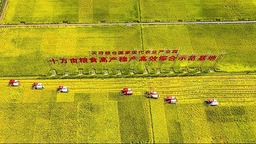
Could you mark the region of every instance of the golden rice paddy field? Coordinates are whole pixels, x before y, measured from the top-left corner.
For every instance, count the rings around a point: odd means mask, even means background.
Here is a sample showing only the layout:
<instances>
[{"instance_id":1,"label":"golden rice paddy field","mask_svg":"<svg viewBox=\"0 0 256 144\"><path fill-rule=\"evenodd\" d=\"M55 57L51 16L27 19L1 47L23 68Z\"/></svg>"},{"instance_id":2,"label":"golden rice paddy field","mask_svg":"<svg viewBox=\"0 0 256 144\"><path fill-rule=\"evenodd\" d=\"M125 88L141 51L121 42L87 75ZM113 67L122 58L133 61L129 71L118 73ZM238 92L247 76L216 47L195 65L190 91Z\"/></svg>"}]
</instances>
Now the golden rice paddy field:
<instances>
[{"instance_id":1,"label":"golden rice paddy field","mask_svg":"<svg viewBox=\"0 0 256 144\"><path fill-rule=\"evenodd\" d=\"M120 0L42 0L8 0L8 6L2 23L8 24L29 23L82 23L115 22L147 22L186 21L215 21L238 20L256 20L256 0L204 0L162 0Z\"/></svg>"},{"instance_id":2,"label":"golden rice paddy field","mask_svg":"<svg viewBox=\"0 0 256 144\"><path fill-rule=\"evenodd\" d=\"M256 0L160 0L103 0L9 0L1 24L20 24L24 27L0 27L0 143L161 143L254 143L256 139L256 106L255 102L256 94L256 75L250 73L255 73L255 46L256 28L255 24L186 25L166 25L88 26L84 27L68 26L44 26L38 27L27 26L25 24L88 23L151 22L217 21L256 20ZM132 51L179 50L177 55L215 55L221 58L214 61L188 61L142 62L138 61L122 63L116 61L112 63L64 63L53 64L50 59L91 57L92 51ZM176 76L184 72L184 68L189 75L198 75L198 69L205 73L212 71L229 73L231 75L215 76L190 76L156 78L151 77L168 74ZM131 76L130 71L134 72L133 78L92 79L90 70L95 70L95 76L104 78L103 74L107 70L109 77L118 75L119 69L122 73L119 77ZM160 94L160 99L147 99L144 92L152 89ZM125 87L132 88L134 93L130 96L120 96L120 90ZM34 90L30 88L34 81L43 83L45 87L43 90ZM178 104L168 104L163 100L167 96L175 96L178 100ZM205 101L210 98L217 98L219 105L213 107L206 105ZM17 87L8 86L9 79L17 78L22 84ZM60 93L55 90L60 84L69 87L69 93ZM77 79L61 79L65 73ZM5 0L0 0L0 11L2 11ZM233 72L247 73L247 75L232 75ZM87 75L91 79L79 79ZM57 76L51 76L53 69ZM79 70L83 75L78 77ZM143 75L146 69L148 74ZM158 70L161 74L156 76ZM138 78L142 75L146 78Z\"/></svg>"},{"instance_id":3,"label":"golden rice paddy field","mask_svg":"<svg viewBox=\"0 0 256 144\"><path fill-rule=\"evenodd\" d=\"M104 142L115 143L139 142L176 143L243 143L256 141L256 117L255 110L256 106L255 101L256 79L256 75L235 75L231 76L216 76L160 78L106 79L79 79L73 80L69 79L57 80L39 80L20 78L21 85L18 87L8 87L8 78L0 80L0 87L1 91L0 96L0 142L4 143L15 142L34 142L38 143L45 142L57 142L64 143L71 142L100 143ZM145 97L144 92L152 88L160 94L160 99L149 99ZM119 93L123 87L129 87L133 89L134 94L130 96L120 96ZM206 106L203 101L213 97L219 101L219 105L214 107ZM169 95L175 96L178 100L178 104L168 104L164 103L164 98ZM36 81L44 83L45 89L42 90L31 90L31 84ZM57 93L56 88L60 85L68 86L70 93Z\"/></svg>"},{"instance_id":4,"label":"golden rice paddy field","mask_svg":"<svg viewBox=\"0 0 256 144\"><path fill-rule=\"evenodd\" d=\"M83 69L83 74L88 75L92 69L96 69L96 74L102 75L104 70L108 70L109 75L117 75L117 69L121 70L123 75L129 75L129 71L133 69L135 74L142 74L147 67L149 74L156 74L158 69L164 74L169 73L172 67L176 73L180 73L185 68L191 69L191 73L195 72L195 69L199 67L206 73L212 68L225 72L254 72L256 69L254 56L256 52L255 49L256 27L254 24L228 24L224 25L220 25L179 25L157 26L133 26L129 27L123 26L103 26L81 27L28 27L0 28L0 41L1 45L0 54L0 76L49 76L52 69L56 70L58 75L63 75L67 72L71 75L77 75L79 69ZM128 58L126 62L120 62L118 57L110 63L110 57L116 57L116 55L92 55L92 51L112 51L146 51L175 50L179 50L178 56L186 55L187 57L184 61L177 58L174 62L169 60L172 55L176 56L176 54L159 54L155 55L147 54L132 54L124 55ZM215 55L221 60L212 61L208 60L202 61L196 60L188 62L188 56L197 55L197 59L202 55ZM139 60L141 56L147 56L147 60L151 56L157 56L157 61L152 61L148 60L144 62ZM169 56L164 62L158 60L162 56ZM89 61L85 63L79 62L79 58L85 58ZM89 59L95 57L99 61L92 63ZM99 62L102 57L107 57L107 62ZM61 58L66 58L68 63L62 63ZM71 58L76 58L77 63L71 63ZM136 60L129 61L131 56L135 56ZM56 64L50 61L55 58ZM225 55L221 55L223 51Z\"/></svg>"}]
</instances>

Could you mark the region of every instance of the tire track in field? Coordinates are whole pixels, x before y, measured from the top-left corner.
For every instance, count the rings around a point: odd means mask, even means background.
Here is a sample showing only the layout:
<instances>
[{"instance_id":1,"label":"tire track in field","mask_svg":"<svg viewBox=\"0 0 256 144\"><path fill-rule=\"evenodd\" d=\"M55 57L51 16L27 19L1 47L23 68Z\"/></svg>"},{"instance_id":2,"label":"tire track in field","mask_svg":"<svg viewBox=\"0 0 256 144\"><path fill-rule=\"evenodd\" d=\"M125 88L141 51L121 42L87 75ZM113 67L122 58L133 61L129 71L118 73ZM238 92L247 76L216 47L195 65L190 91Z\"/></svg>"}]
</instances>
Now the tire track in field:
<instances>
[{"instance_id":1,"label":"tire track in field","mask_svg":"<svg viewBox=\"0 0 256 144\"><path fill-rule=\"evenodd\" d=\"M256 93L256 81L255 76L251 75L250 76L246 75L247 76L228 76L206 77L194 77L174 78L172 82L172 80L168 80L166 81L155 79L148 82L149 85L153 85L155 89L163 98L169 95L173 95L182 100L182 103L187 101L189 104L191 100L197 103L204 99L206 100L211 97L218 98L221 103L225 102L229 104L228 102L237 102L239 99L239 103L243 104L244 103L252 103L255 101Z\"/></svg>"}]
</instances>

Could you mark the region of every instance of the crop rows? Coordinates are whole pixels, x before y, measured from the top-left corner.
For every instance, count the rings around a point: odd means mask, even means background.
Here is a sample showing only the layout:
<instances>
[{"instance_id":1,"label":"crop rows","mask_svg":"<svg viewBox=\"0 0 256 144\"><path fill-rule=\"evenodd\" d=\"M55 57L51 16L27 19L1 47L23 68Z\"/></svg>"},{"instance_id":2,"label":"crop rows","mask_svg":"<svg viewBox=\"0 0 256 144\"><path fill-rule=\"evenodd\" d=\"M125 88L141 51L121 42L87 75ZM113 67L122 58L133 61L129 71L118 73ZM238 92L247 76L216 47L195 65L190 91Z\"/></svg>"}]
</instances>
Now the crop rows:
<instances>
[{"instance_id":1,"label":"crop rows","mask_svg":"<svg viewBox=\"0 0 256 144\"><path fill-rule=\"evenodd\" d=\"M255 141L255 112L255 93L248 93L244 91L255 90L256 79L254 75L240 75L242 76L186 77L160 78L104 79L80 79L46 80L37 80L45 84L45 89L36 91L31 89L31 85L35 80L20 79L22 85L18 87L7 87L8 79L4 79L0 80L1 98L0 114L1 125L0 141L5 142L108 142L112 143L125 142L162 142L160 143L179 142L251 142ZM143 93L150 89L158 91L160 95L160 99L147 99ZM177 96L179 102L175 105L165 104L163 98L169 95ZM207 107L203 102L211 97L217 98L220 104L216 107ZM120 96L119 92L124 87L131 87L135 93L131 96ZM57 93L56 89L58 85L66 85L70 89L70 93ZM213 91L216 86L219 92L213 95ZM248 80L248 85L241 87L242 84L246 84ZM223 91L219 86L222 85Z\"/></svg>"},{"instance_id":2,"label":"crop rows","mask_svg":"<svg viewBox=\"0 0 256 144\"><path fill-rule=\"evenodd\" d=\"M0 27L0 77L6 77L0 80L0 143L252 143L256 141L256 115L255 111L256 81L256 76L248 73L256 71L255 60L255 33L256 28L255 24L195 25L125 25L76 27L72 26L55 27L49 24L68 23L68 24L77 23L162 22L203 21L234 21L255 20L256 11L254 1L239 0L234 2L219 0L212 1L206 0L182 0L178 1L164 0L132 0L128 1L120 0L29 0L9 0L3 19L0 24L21 24L25 27ZM144 51L178 50L177 56L188 55L213 55L218 57L215 61L204 61L198 60L190 61L181 59L174 61L168 60L161 62L147 61L122 61L107 62L61 63L62 58L73 59L85 57L100 59L101 55L93 55L92 51L133 51L131 50ZM207 73L211 71L238 72L245 72L249 75L210 76L196 77L134 78L99 79L79 79L79 77L101 77L106 73L111 76L117 75L121 77L125 75L155 76L159 73L167 75L172 73L179 75ZM160 99L147 99L144 93L149 90L157 91L160 95ZM7 76L19 78L21 85L17 87L7 86L9 80ZM73 76L78 79L27 79L28 76L37 76L55 78ZM46 86L44 90L31 90L31 84L36 81L41 82ZM133 88L133 96L120 96L120 90L125 87ZM206 106L205 101L209 98L216 98L220 104L215 107ZM178 104L166 104L164 98L171 95L178 98ZM58 93L56 90L59 85L68 86L70 93ZM39 24L44 23L50 25L43 27L30 27L25 24ZM0 0L0 14L3 6L4 0ZM139 58L144 54L135 54ZM156 54L156 58L163 55ZM127 54L128 58L133 55Z\"/></svg>"},{"instance_id":3,"label":"crop rows","mask_svg":"<svg viewBox=\"0 0 256 144\"><path fill-rule=\"evenodd\" d=\"M80 70L82 76L88 77L93 74L93 68L95 71L95 77L104 76L104 72L107 71L109 76L117 75L120 69L122 75L130 75L131 70L134 74L141 75L146 71L151 75L157 75L158 70L162 74L170 74L171 71L175 74L186 74L183 69L188 69L188 74L207 73L210 69L218 71L231 72L252 72L256 69L254 64L256 60L252 58L256 51L254 48L255 26L248 24L243 25L185 25L157 26L144 26L141 28L138 26L124 27L126 26L92 27L64 27L58 28L54 27L18 28L6 28L0 29L0 42L3 43L0 53L2 53L0 60L0 76L49 76L53 74L54 69L57 76L62 77L66 73L70 76L78 76ZM113 62L104 62L90 63L90 60L86 63L71 63L69 62L65 64L60 62L54 64L51 60L55 59L61 62L60 58L77 58L86 57L90 58L92 51L118 51L135 50L139 51L154 50L158 51L163 50L179 50L179 55L185 55L189 56L193 53L198 56L209 53L221 58L217 61L190 61L186 60L166 61L163 62L139 61L141 54L136 55L137 60L132 62L120 62L117 60ZM104 57L97 54L96 58ZM250 33L245 32L249 29ZM197 70L201 68L201 71Z\"/></svg>"},{"instance_id":4,"label":"crop rows","mask_svg":"<svg viewBox=\"0 0 256 144\"><path fill-rule=\"evenodd\" d=\"M255 14L256 14L254 1L246 1L242 0L236 1L225 1L217 0L213 2L196 0L192 2L188 0L172 1L142 0L138 1L134 0L127 1L119 0L108 0L103 2L98 0L90 0L86 1L78 0L53 0L55 1L47 0L43 1L23 0L16 1L14 0L9 0L7 11L4 18L4 23L10 24L27 23L95 23L102 22L100 23L109 22L152 22L175 21L215 21L238 20L255 20Z\"/></svg>"}]
</instances>

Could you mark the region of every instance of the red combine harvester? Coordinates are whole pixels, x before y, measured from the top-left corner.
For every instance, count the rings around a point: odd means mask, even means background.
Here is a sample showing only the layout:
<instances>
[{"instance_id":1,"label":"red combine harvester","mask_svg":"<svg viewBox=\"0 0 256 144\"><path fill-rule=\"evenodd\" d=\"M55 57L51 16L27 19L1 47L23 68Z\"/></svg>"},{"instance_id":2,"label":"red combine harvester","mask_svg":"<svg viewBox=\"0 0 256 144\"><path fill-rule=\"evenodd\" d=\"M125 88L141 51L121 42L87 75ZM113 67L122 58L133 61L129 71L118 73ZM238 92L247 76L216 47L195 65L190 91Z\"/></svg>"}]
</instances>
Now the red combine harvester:
<instances>
[{"instance_id":1,"label":"red combine harvester","mask_svg":"<svg viewBox=\"0 0 256 144\"><path fill-rule=\"evenodd\" d=\"M150 91L145 93L147 97L147 98L151 98L158 99L159 97L159 96L158 92L152 91L153 90Z\"/></svg>"},{"instance_id":2,"label":"red combine harvester","mask_svg":"<svg viewBox=\"0 0 256 144\"><path fill-rule=\"evenodd\" d=\"M168 103L173 104L175 104L179 101L175 98L177 97L172 96L168 96L165 98L165 102Z\"/></svg>"},{"instance_id":3,"label":"red combine harvester","mask_svg":"<svg viewBox=\"0 0 256 144\"><path fill-rule=\"evenodd\" d=\"M44 85L42 83L34 82L32 85L32 89L44 89Z\"/></svg>"},{"instance_id":4,"label":"red combine harvester","mask_svg":"<svg viewBox=\"0 0 256 144\"><path fill-rule=\"evenodd\" d=\"M132 95L133 93L131 88L123 88L123 90L121 90L121 95Z\"/></svg>"},{"instance_id":5,"label":"red combine harvester","mask_svg":"<svg viewBox=\"0 0 256 144\"><path fill-rule=\"evenodd\" d=\"M58 86L57 91L61 92L62 93L68 93L69 91L67 87L65 86Z\"/></svg>"},{"instance_id":6,"label":"red combine harvester","mask_svg":"<svg viewBox=\"0 0 256 144\"><path fill-rule=\"evenodd\" d=\"M211 98L207 100L206 103L207 105L212 106L217 106L219 104L217 100L213 98Z\"/></svg>"},{"instance_id":7,"label":"red combine harvester","mask_svg":"<svg viewBox=\"0 0 256 144\"><path fill-rule=\"evenodd\" d=\"M9 82L9 86L19 86L20 84L21 83L17 80L15 80L11 79Z\"/></svg>"}]
</instances>

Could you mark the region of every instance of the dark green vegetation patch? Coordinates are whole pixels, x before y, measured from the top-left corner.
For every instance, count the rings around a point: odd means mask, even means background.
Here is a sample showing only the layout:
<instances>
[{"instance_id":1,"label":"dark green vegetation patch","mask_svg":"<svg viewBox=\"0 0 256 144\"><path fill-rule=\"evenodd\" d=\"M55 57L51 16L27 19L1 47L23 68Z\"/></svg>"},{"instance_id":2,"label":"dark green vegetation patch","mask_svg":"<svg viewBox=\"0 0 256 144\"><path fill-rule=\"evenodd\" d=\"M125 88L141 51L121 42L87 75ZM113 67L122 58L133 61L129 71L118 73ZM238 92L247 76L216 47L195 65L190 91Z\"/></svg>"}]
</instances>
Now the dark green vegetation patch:
<instances>
[{"instance_id":1,"label":"dark green vegetation patch","mask_svg":"<svg viewBox=\"0 0 256 144\"><path fill-rule=\"evenodd\" d=\"M222 122L244 122L248 121L248 118L245 112L246 112L244 107L225 107L221 109L221 110L217 108L213 109L211 108L207 110L206 111L208 121L217 123Z\"/></svg>"},{"instance_id":2,"label":"dark green vegetation patch","mask_svg":"<svg viewBox=\"0 0 256 144\"><path fill-rule=\"evenodd\" d=\"M126 143L131 142L137 142L135 143L142 142L150 142L151 137L150 135L150 131L148 123L149 118L150 120L149 114L148 107L146 107L146 103L142 101L134 101L130 102L126 101L127 102L118 102L118 109L120 124L120 132L121 134L122 142Z\"/></svg>"}]
</instances>

